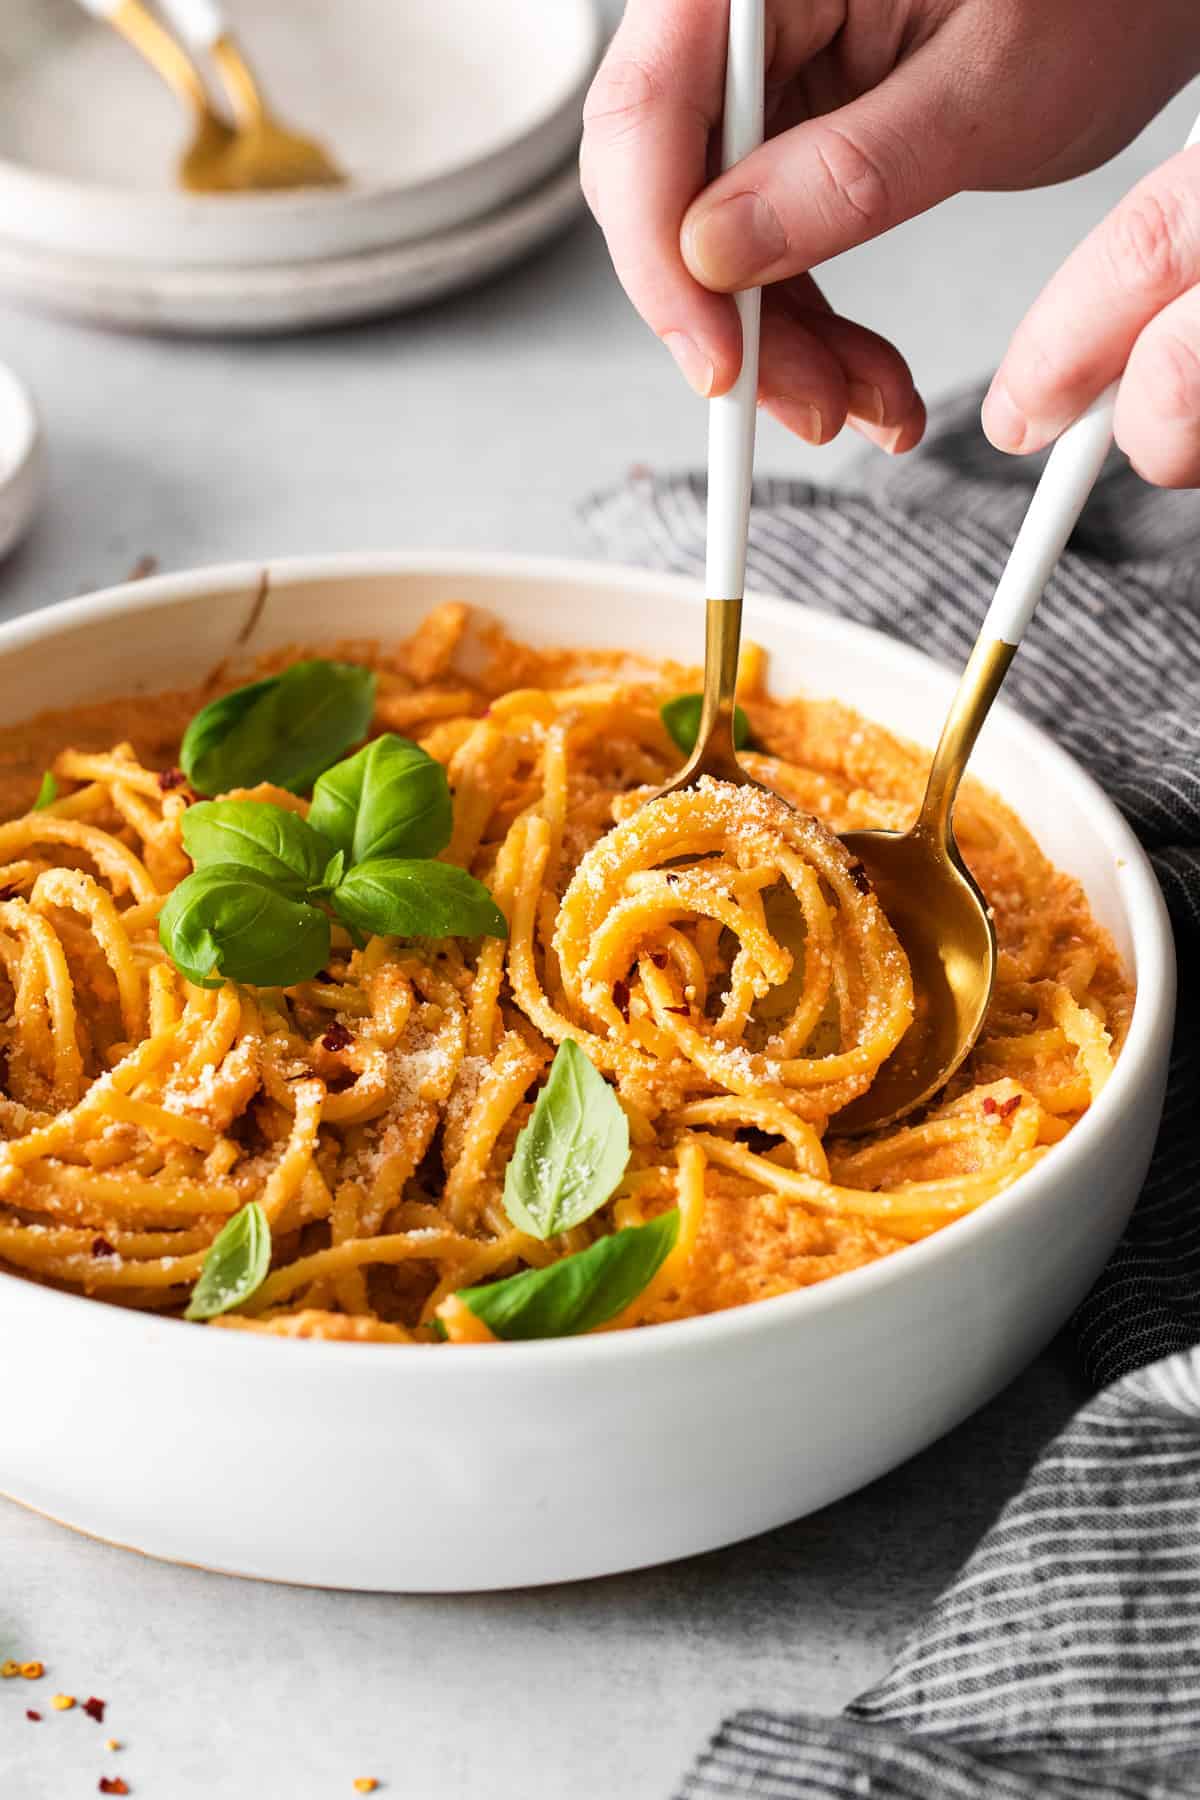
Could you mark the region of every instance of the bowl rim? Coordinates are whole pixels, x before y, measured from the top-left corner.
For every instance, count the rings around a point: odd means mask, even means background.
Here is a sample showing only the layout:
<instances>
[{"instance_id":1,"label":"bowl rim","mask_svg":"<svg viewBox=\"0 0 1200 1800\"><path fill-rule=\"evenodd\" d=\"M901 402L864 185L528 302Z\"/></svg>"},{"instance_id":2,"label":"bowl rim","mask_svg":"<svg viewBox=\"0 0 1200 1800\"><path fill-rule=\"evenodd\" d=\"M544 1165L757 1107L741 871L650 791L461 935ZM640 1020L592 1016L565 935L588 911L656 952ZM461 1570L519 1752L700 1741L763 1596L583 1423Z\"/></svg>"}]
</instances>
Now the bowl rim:
<instances>
[{"instance_id":1,"label":"bowl rim","mask_svg":"<svg viewBox=\"0 0 1200 1800\"><path fill-rule=\"evenodd\" d=\"M28 386L10 365L0 360L0 495L16 483L23 475L34 455L40 438L40 421L32 394Z\"/></svg>"},{"instance_id":2,"label":"bowl rim","mask_svg":"<svg viewBox=\"0 0 1200 1800\"><path fill-rule=\"evenodd\" d=\"M0 1296L90 1330L137 1335L144 1346L220 1360L233 1373L240 1359L284 1358L274 1366L316 1373L349 1366L371 1379L413 1376L426 1367L466 1375L491 1367L502 1381L510 1357L519 1357L524 1368L568 1371L632 1356L672 1357L797 1324L839 1306L849 1307L1005 1228L1006 1221L1034 1207L1118 1122L1126 1102L1156 1063L1174 1016L1175 974L1174 942L1165 902L1147 855L1124 818L1094 778L1043 731L1001 698L993 710L999 721L1086 806L1120 871L1120 900L1132 942L1136 974L1135 1008L1120 1059L1100 1098L1053 1153L983 1205L904 1249L806 1288L718 1312L638 1330L511 1342L499 1358L490 1345L459 1345L453 1357L419 1356L428 1346L352 1344L311 1339L299 1356L292 1341L230 1331L195 1331L185 1322L116 1306L0 1271ZM689 576L616 563L508 552L404 550L292 556L208 565L123 583L0 622L0 655L49 641L74 626L177 606L220 591L252 594L266 574L273 593L292 585L352 578L457 574L597 587L627 584L702 609L701 581ZM820 632L889 659L903 671L950 680L953 673L920 651L865 625L753 588L746 593L746 617L787 626L799 614Z\"/></svg>"}]
</instances>

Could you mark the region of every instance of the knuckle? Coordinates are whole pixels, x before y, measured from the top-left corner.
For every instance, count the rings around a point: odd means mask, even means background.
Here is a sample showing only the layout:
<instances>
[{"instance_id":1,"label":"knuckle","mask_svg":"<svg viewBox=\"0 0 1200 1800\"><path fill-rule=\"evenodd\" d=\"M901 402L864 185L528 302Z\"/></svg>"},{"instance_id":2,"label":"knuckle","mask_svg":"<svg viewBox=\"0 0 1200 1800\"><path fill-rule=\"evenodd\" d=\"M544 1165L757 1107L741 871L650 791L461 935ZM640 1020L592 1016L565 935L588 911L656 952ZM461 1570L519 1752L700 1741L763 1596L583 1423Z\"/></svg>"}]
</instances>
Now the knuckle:
<instances>
[{"instance_id":1,"label":"knuckle","mask_svg":"<svg viewBox=\"0 0 1200 1800\"><path fill-rule=\"evenodd\" d=\"M1156 334L1153 344L1147 344L1145 357L1139 360L1138 378L1145 400L1156 415L1176 423L1182 422L1194 425L1200 439L1200 354L1196 346L1174 329L1164 329Z\"/></svg>"},{"instance_id":2,"label":"knuckle","mask_svg":"<svg viewBox=\"0 0 1200 1800\"><path fill-rule=\"evenodd\" d=\"M893 212L892 186L878 158L844 131L834 127L826 127L814 141L815 155L825 177L825 205L838 223L848 222L865 237L875 235L889 223Z\"/></svg>"},{"instance_id":3,"label":"knuckle","mask_svg":"<svg viewBox=\"0 0 1200 1800\"><path fill-rule=\"evenodd\" d=\"M1119 289L1140 298L1175 294L1183 284L1186 249L1190 236L1188 209L1183 197L1169 188L1143 194L1119 209L1104 240L1110 272Z\"/></svg>"},{"instance_id":4,"label":"knuckle","mask_svg":"<svg viewBox=\"0 0 1200 1800\"><path fill-rule=\"evenodd\" d=\"M663 83L650 64L638 58L619 56L606 59L593 80L585 101L582 115L585 143L589 135L610 138L636 129L663 98Z\"/></svg>"}]
</instances>

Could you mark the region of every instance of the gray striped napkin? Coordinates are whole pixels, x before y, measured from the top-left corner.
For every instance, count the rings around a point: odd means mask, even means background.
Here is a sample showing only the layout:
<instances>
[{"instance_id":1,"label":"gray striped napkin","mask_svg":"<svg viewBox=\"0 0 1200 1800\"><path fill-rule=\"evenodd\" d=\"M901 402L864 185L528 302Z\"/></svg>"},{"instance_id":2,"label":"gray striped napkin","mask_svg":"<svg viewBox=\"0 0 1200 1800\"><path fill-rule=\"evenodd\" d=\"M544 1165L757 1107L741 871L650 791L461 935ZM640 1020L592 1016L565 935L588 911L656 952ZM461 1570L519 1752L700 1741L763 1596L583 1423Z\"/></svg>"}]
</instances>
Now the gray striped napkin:
<instances>
[{"instance_id":1,"label":"gray striped napkin","mask_svg":"<svg viewBox=\"0 0 1200 1800\"><path fill-rule=\"evenodd\" d=\"M883 1680L835 1719L754 1711L728 1718L679 1789L678 1800L796 1800L800 1796L875 1796L890 1800L1044 1800L1047 1795L1154 1800L1200 1794L1200 1349L1200 1210L1194 1201L1200 1166L1200 1029L1200 617L1200 496L1151 492L1116 458L1106 471L1010 675L1007 693L1094 773L1127 816L1152 855L1174 919L1180 952L1180 1013L1164 1124L1147 1186L1113 1260L1071 1324L1085 1368L1100 1391L1053 1444ZM991 452L978 429L978 394L952 403L922 453L894 464L872 457L849 492L772 479L756 486L747 581L884 630L953 665L962 663L978 629L1038 470ZM620 489L587 502L583 517L605 555L703 577L704 480L635 475Z\"/></svg>"}]
</instances>

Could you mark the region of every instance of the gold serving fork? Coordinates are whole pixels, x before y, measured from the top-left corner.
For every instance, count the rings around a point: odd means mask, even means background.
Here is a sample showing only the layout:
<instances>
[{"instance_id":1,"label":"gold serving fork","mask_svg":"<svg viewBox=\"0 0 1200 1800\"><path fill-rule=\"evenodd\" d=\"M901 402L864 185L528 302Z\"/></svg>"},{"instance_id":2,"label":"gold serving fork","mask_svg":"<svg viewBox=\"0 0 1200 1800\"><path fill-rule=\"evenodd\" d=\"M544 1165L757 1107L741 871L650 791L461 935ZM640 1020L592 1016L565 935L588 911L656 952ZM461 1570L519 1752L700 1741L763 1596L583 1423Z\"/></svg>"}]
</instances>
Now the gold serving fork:
<instances>
[{"instance_id":1,"label":"gold serving fork","mask_svg":"<svg viewBox=\"0 0 1200 1800\"><path fill-rule=\"evenodd\" d=\"M283 126L269 109L259 85L214 0L163 0L164 9L192 54L188 54L140 0L78 0L84 10L108 23L136 49L187 106L194 119L193 137L177 168L181 186L196 192L283 189L341 183L346 178L320 144ZM193 57L209 55L228 94L236 125L231 127L215 110Z\"/></svg>"}]
</instances>

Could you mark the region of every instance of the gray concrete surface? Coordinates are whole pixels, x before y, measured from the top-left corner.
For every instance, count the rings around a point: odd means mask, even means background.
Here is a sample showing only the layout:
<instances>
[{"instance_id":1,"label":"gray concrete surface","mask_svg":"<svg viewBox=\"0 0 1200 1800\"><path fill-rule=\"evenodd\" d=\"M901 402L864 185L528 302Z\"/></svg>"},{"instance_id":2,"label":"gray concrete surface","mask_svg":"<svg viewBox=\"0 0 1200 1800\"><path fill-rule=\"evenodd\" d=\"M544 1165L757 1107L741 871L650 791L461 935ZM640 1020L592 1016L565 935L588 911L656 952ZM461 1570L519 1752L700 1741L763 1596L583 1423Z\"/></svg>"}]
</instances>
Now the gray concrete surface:
<instances>
[{"instance_id":1,"label":"gray concrete surface","mask_svg":"<svg viewBox=\"0 0 1200 1800\"><path fill-rule=\"evenodd\" d=\"M359 1775L376 1775L392 1800L663 1800L708 1731L732 1704L835 1709L881 1671L902 1634L956 1568L1082 1391L1065 1352L1054 1352L983 1413L904 1468L810 1520L725 1552L623 1579L505 1596L396 1599L278 1589L159 1565L92 1543L0 1502L0 1651L45 1658L46 1681L0 1683L0 1794L7 1800L66 1800L96 1792L99 1774L122 1772L138 1800L339 1800ZM614 287L597 234L584 222L545 254L489 287L394 322L266 344L190 343L111 337L0 308L0 353L32 382L44 414L51 462L48 500L31 540L0 571L0 617L115 581L146 553L168 568L262 554L423 545L586 551L573 511L585 491L620 480L631 463L684 467L702 456L704 416ZM1180 144L1192 115L1184 98L1122 160L1083 182L1041 195L966 198L843 261L827 282L838 304L897 337L932 397L989 370L1024 305L1061 254L1137 176ZM761 467L833 481L855 445L808 451L766 427ZM106 1726L46 1704L58 1688L110 1702ZM36 1380L0 1322L6 1379ZM110 1756L101 1748L110 1731L128 1747Z\"/></svg>"}]
</instances>

